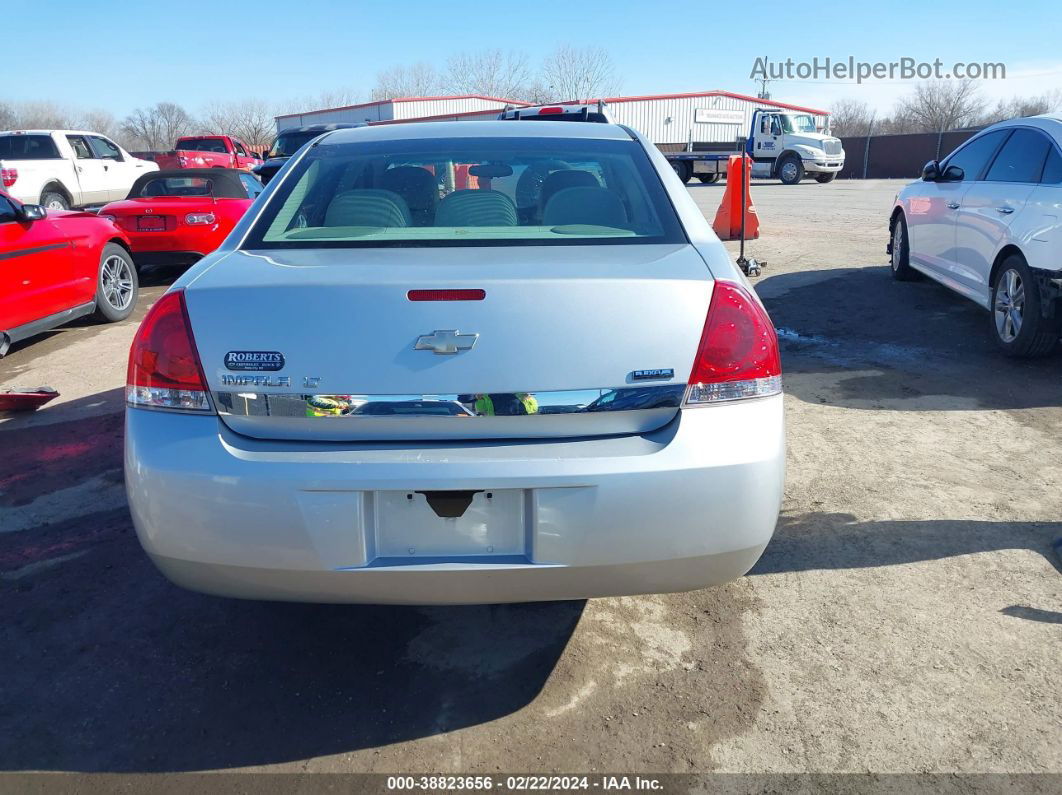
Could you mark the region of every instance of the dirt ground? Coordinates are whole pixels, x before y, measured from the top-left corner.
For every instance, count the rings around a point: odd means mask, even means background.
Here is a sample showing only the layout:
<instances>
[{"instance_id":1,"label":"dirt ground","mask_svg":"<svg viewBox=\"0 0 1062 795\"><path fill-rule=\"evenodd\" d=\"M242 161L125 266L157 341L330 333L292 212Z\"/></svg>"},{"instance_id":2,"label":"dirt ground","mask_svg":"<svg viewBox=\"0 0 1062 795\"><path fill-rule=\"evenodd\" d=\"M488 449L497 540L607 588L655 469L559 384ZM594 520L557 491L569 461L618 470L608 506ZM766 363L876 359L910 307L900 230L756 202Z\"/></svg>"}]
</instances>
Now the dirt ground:
<instances>
[{"instance_id":1,"label":"dirt ground","mask_svg":"<svg viewBox=\"0 0 1062 795\"><path fill-rule=\"evenodd\" d=\"M230 601L184 592L166 582L141 553L131 527L121 483L122 387L134 321L104 328L83 322L21 345L0 363L0 385L52 385L64 397L35 415L0 421L0 770L171 772L209 770L441 772L953 772L1062 773L1062 569L1050 546L1062 533L1062 355L1030 363L1006 361L992 350L983 311L931 282L894 284L885 265L885 221L898 181L753 185L764 233L749 249L770 266L755 283L780 331L783 348L789 447L786 501L775 538L752 573L730 586L686 594L545 604L434 609L297 605ZM722 197L722 185L689 188L710 219ZM163 271L150 276L137 317L174 276Z\"/></svg>"}]
</instances>

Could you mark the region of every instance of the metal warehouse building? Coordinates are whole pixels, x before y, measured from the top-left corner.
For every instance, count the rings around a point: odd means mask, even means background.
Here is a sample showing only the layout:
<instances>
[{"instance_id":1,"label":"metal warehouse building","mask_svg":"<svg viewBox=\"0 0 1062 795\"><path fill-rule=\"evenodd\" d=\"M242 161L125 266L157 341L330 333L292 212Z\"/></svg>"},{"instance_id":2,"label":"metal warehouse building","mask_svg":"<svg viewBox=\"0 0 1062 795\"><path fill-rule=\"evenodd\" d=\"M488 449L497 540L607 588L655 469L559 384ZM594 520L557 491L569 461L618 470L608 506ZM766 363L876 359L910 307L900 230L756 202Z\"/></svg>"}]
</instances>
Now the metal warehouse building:
<instances>
[{"instance_id":1,"label":"metal warehouse building","mask_svg":"<svg viewBox=\"0 0 1062 795\"><path fill-rule=\"evenodd\" d=\"M616 121L637 130L666 151L678 151L692 143L693 150L718 148L718 144L733 144L738 136L748 136L753 111L758 108L779 108L808 114L814 117L816 127L822 129L828 125L828 111L780 102L719 90L705 92L605 98L605 102Z\"/></svg>"},{"instance_id":2,"label":"metal warehouse building","mask_svg":"<svg viewBox=\"0 0 1062 795\"><path fill-rule=\"evenodd\" d=\"M695 151L732 148L738 137L748 135L752 112L758 108L779 108L812 115L818 129L828 125L828 111L719 90L702 92L603 98L617 122L637 129L665 151L680 151L689 146ZM401 98L281 116L277 117L277 129L321 123L364 123L377 124L427 121L492 120L507 106L527 106L528 102L477 95ZM594 100L570 100L563 104L599 101Z\"/></svg>"},{"instance_id":3,"label":"metal warehouse building","mask_svg":"<svg viewBox=\"0 0 1062 795\"><path fill-rule=\"evenodd\" d=\"M278 116L276 120L278 131L293 127L325 123L366 123L436 120L455 120L472 117L495 118L497 114L508 105L526 105L523 101L475 95L449 96L397 98L366 103Z\"/></svg>"}]
</instances>

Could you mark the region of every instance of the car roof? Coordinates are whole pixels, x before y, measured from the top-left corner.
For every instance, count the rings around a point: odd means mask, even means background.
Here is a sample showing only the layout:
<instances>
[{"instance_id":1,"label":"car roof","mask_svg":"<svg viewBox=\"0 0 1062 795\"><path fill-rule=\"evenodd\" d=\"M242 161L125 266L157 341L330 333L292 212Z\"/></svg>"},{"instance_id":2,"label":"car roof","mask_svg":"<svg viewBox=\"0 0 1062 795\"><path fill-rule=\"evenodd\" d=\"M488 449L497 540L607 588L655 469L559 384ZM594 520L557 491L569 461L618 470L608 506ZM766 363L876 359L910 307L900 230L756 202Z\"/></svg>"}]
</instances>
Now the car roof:
<instances>
[{"instance_id":1,"label":"car roof","mask_svg":"<svg viewBox=\"0 0 1062 795\"><path fill-rule=\"evenodd\" d=\"M460 138L541 138L631 140L633 136L625 129L617 125L598 123L590 124L544 121L526 125L514 124L510 121L491 120L487 121L444 122L425 122L376 125L333 132L327 136L324 143L333 144L376 141Z\"/></svg>"},{"instance_id":2,"label":"car roof","mask_svg":"<svg viewBox=\"0 0 1062 795\"><path fill-rule=\"evenodd\" d=\"M0 135L7 135L11 134L24 135L32 134L33 135L50 135L54 133L65 135L91 135L103 137L107 137L105 134L97 132L81 130L61 129L19 129L17 130L8 130L0 131Z\"/></svg>"},{"instance_id":3,"label":"car roof","mask_svg":"<svg viewBox=\"0 0 1062 795\"><path fill-rule=\"evenodd\" d=\"M1062 114L1056 113L1049 113L1035 116L1013 118L1001 121L987 127L978 133L1015 126L1028 126L1035 127L1053 135L1057 139L1062 139Z\"/></svg>"},{"instance_id":4,"label":"car roof","mask_svg":"<svg viewBox=\"0 0 1062 795\"><path fill-rule=\"evenodd\" d=\"M282 135L288 133L315 132L326 132L341 129L351 129L366 126L364 121L359 123L321 123L310 125L294 127L287 127L279 131L278 135Z\"/></svg>"},{"instance_id":5,"label":"car roof","mask_svg":"<svg viewBox=\"0 0 1062 795\"><path fill-rule=\"evenodd\" d=\"M249 172L236 169L218 168L204 168L202 169L172 169L147 172L142 174L135 180L126 197L128 199L136 198L146 184L156 180L172 178L181 179L200 178L210 180L212 185L211 198L247 198L246 190L243 185L240 176Z\"/></svg>"}]
</instances>

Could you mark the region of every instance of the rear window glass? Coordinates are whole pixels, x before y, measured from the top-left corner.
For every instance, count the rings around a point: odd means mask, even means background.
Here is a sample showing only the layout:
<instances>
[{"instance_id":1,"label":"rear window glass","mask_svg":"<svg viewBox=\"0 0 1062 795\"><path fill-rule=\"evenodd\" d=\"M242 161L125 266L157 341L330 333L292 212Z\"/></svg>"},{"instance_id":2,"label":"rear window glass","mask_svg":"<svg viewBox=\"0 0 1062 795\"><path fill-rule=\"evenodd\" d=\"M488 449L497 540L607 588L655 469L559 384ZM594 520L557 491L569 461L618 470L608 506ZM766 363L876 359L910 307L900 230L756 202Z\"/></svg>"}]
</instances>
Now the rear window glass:
<instances>
[{"instance_id":1,"label":"rear window glass","mask_svg":"<svg viewBox=\"0 0 1062 795\"><path fill-rule=\"evenodd\" d=\"M58 159L60 155L54 142L49 135L8 135L0 137L0 159L22 159L26 160L47 159Z\"/></svg>"},{"instance_id":2,"label":"rear window glass","mask_svg":"<svg viewBox=\"0 0 1062 795\"><path fill-rule=\"evenodd\" d=\"M148 180L139 190L136 197L185 197L210 196L213 192L213 181L205 178L165 177Z\"/></svg>"},{"instance_id":3,"label":"rear window glass","mask_svg":"<svg viewBox=\"0 0 1062 795\"><path fill-rule=\"evenodd\" d=\"M636 141L547 138L458 138L321 145L310 151L284 180L252 230L247 248L614 244L686 242L669 199L646 153Z\"/></svg>"},{"instance_id":4,"label":"rear window glass","mask_svg":"<svg viewBox=\"0 0 1062 795\"><path fill-rule=\"evenodd\" d=\"M179 141L175 148L179 150L224 153L228 153L224 141L216 139L203 139L187 139Z\"/></svg>"},{"instance_id":5,"label":"rear window glass","mask_svg":"<svg viewBox=\"0 0 1062 795\"><path fill-rule=\"evenodd\" d=\"M268 154L268 157L289 157L293 155L305 144L324 133L321 131L302 131L300 132L289 132L280 134L276 140Z\"/></svg>"}]
</instances>

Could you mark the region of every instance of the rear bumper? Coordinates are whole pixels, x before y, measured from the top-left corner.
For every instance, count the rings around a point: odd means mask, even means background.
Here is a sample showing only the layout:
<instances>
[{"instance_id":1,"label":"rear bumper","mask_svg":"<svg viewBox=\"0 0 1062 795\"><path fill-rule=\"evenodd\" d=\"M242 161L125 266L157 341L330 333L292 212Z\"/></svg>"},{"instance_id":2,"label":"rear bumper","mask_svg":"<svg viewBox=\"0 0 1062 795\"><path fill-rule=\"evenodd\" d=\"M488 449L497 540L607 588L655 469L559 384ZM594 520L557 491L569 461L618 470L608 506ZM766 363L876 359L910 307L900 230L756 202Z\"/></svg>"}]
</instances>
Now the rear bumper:
<instances>
[{"instance_id":1,"label":"rear bumper","mask_svg":"<svg viewBox=\"0 0 1062 795\"><path fill-rule=\"evenodd\" d=\"M195 251L133 251L134 263L138 266L165 265L180 266L193 264L205 255Z\"/></svg>"},{"instance_id":2,"label":"rear bumper","mask_svg":"<svg viewBox=\"0 0 1062 795\"><path fill-rule=\"evenodd\" d=\"M569 441L415 445L265 442L235 435L216 419L130 408L126 423L126 481L134 523L142 545L161 570L179 586L232 597L305 601L448 604L565 599L694 589L738 578L753 565L772 535L781 500L784 472L784 435L781 396L686 411L667 427L641 436ZM504 522L507 535L489 525L434 518L427 527L408 528L381 513L396 493L413 501L424 490L506 490L518 507ZM450 554L436 542L461 527L459 554ZM469 555L472 535L496 545ZM413 541L405 556L406 532Z\"/></svg>"}]
</instances>

